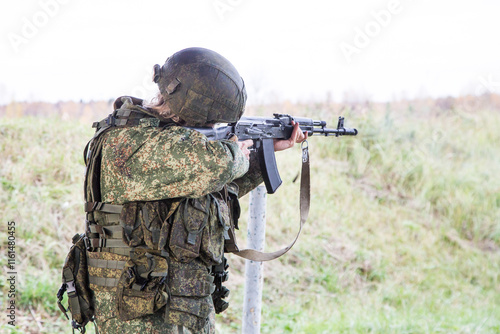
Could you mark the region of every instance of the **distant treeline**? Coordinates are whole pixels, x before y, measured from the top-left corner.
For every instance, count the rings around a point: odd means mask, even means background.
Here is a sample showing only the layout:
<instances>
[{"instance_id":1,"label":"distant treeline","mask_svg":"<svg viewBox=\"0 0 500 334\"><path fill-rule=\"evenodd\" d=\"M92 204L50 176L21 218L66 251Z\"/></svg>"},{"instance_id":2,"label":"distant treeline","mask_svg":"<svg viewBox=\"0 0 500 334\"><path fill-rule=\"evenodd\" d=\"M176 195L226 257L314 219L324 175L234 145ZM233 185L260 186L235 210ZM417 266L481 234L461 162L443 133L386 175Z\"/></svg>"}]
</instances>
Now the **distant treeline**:
<instances>
[{"instance_id":1,"label":"distant treeline","mask_svg":"<svg viewBox=\"0 0 500 334\"><path fill-rule=\"evenodd\" d=\"M25 116L40 117L60 117L63 119L77 119L83 122L90 122L97 119L101 119L108 115L112 109L113 101L94 101L86 102L82 101L78 102L72 101L63 101L55 103L41 102L18 102L14 101L6 105L0 106L0 117L4 116L11 117L21 117Z\"/></svg>"},{"instance_id":2,"label":"distant treeline","mask_svg":"<svg viewBox=\"0 0 500 334\"><path fill-rule=\"evenodd\" d=\"M500 94L486 93L480 96L468 95L458 97L430 98L425 98L409 100L397 100L385 103L354 99L341 102L333 102L328 99L321 101L292 103L288 101L266 105L253 105L247 106L246 115L266 114L270 111L284 113L292 113L299 116L301 110L332 111L337 113L349 110L354 112L359 111L366 111L372 109L381 109L402 110L426 113L453 110L461 112L473 112L480 109L500 110ZM40 102L24 102L14 101L5 105L0 105L0 117L21 117L25 116L38 117L59 117L63 119L74 119L87 123L104 118L113 110L113 100L106 101L61 101L56 103Z\"/></svg>"}]
</instances>

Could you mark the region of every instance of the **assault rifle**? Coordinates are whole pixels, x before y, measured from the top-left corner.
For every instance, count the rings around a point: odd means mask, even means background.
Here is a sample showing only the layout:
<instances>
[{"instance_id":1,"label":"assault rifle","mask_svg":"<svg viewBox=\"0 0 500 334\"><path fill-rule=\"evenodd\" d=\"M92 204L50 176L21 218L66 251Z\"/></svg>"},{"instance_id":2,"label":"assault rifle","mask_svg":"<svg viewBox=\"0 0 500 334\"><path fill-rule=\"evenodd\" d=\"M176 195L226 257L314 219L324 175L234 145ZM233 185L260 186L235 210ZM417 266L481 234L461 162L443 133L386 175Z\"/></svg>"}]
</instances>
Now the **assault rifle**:
<instances>
[{"instance_id":1,"label":"assault rifle","mask_svg":"<svg viewBox=\"0 0 500 334\"><path fill-rule=\"evenodd\" d=\"M275 192L282 182L278 171L274 153L274 139L286 139L290 138L293 128L292 121L299 123L301 130L308 133L308 136L316 135L333 136L343 136L345 135L354 136L358 133L355 128L344 128L344 117L339 117L337 128L333 129L326 128L326 122L305 118L295 117L284 114L274 114L274 118L266 117L242 117L238 122L223 126L212 128L190 128L202 133L210 140L216 140L229 139L235 134L240 141L251 139L254 141L254 150L256 150L259 156L260 165L267 191L270 195Z\"/></svg>"}]
</instances>

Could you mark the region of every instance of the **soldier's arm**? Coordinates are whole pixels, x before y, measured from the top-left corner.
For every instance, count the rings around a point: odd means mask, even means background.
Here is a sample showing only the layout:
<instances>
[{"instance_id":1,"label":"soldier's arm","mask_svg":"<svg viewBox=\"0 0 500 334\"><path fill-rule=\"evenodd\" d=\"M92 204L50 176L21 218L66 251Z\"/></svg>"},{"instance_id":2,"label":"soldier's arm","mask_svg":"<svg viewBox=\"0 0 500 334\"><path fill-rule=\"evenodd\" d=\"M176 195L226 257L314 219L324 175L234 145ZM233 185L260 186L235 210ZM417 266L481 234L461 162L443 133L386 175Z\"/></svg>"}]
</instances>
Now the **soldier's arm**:
<instances>
[{"instance_id":1,"label":"soldier's arm","mask_svg":"<svg viewBox=\"0 0 500 334\"><path fill-rule=\"evenodd\" d=\"M144 200L149 201L180 197L200 197L209 193L221 190L224 185L244 175L248 170L249 162L236 143L229 141L208 141L206 137L197 132L177 127L173 127L160 132L141 128L118 129L111 133L103 148L103 155L101 185L104 201L119 204L132 201Z\"/></svg>"},{"instance_id":2,"label":"soldier's arm","mask_svg":"<svg viewBox=\"0 0 500 334\"><path fill-rule=\"evenodd\" d=\"M179 168L176 178L183 185L184 191L183 197L198 197L213 192L221 190L225 184L229 183L243 176L247 173L249 166L249 162L239 147L237 143L228 140L212 141L207 140L206 137L196 132L189 133L189 140L173 145L171 154L173 158L177 158L175 163L183 163Z\"/></svg>"},{"instance_id":3,"label":"soldier's arm","mask_svg":"<svg viewBox=\"0 0 500 334\"><path fill-rule=\"evenodd\" d=\"M247 173L241 177L233 181L233 182L237 184L239 188L238 196L240 198L248 193L259 185L264 181L262 175L257 154L255 151L250 154L249 164L249 168Z\"/></svg>"}]
</instances>

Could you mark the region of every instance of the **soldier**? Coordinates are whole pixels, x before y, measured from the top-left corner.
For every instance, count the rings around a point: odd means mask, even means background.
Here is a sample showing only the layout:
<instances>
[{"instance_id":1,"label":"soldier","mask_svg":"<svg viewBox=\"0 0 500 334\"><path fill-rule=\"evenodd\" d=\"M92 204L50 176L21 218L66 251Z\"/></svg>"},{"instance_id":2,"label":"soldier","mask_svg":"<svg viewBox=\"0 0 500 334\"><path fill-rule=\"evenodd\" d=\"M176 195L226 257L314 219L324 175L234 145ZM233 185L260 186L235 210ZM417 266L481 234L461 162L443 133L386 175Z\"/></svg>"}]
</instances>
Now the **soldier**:
<instances>
[{"instance_id":1,"label":"soldier","mask_svg":"<svg viewBox=\"0 0 500 334\"><path fill-rule=\"evenodd\" d=\"M215 277L224 260L224 242L233 231L239 214L238 199L261 183L262 179L256 155L248 150L253 141L238 142L236 137L230 140L210 141L200 133L187 127L208 127L220 122L228 123L237 122L244 112L246 97L244 82L232 64L222 56L210 50L199 48L188 48L180 51L169 57L163 66L154 65L154 81L158 84L160 92L155 102L148 104L134 97L121 97L115 101L115 111L107 119L95 124L98 130L86 149L87 169L85 187L87 222L89 283L95 298L95 314L100 333L215 333L215 310L220 311L228 305L221 301L220 287L213 283ZM275 141L275 150L284 150L306 139L296 123L291 139Z\"/></svg>"}]
</instances>

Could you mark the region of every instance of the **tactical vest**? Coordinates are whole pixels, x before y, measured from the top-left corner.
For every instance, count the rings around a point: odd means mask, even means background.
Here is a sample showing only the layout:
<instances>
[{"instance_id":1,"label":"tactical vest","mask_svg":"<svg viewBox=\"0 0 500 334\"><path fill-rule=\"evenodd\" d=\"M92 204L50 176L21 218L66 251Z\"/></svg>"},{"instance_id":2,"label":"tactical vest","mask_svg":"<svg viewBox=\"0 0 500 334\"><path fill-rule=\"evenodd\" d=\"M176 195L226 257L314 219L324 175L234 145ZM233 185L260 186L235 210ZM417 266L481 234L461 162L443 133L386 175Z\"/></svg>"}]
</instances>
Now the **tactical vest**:
<instances>
[{"instance_id":1,"label":"tactical vest","mask_svg":"<svg viewBox=\"0 0 500 334\"><path fill-rule=\"evenodd\" d=\"M226 186L222 191L199 198L180 198L155 201L132 202L116 205L102 202L100 188L100 169L102 157L102 149L106 139L106 133L117 127L147 126L160 128L172 125L159 120L140 107L142 101L129 97L122 97L115 105L115 111L104 120L94 123L96 133L85 149L84 154L86 166L85 187L86 239L90 288L95 291L107 291L116 293L118 317L124 321L144 316L164 309L164 322L185 326L197 332L205 326L213 302L217 313L227 309L227 303L222 300L229 292L221 283L227 279L227 266L223 257L225 238L227 252L238 248L234 243L234 231L239 214L237 185Z\"/></svg>"}]
</instances>

